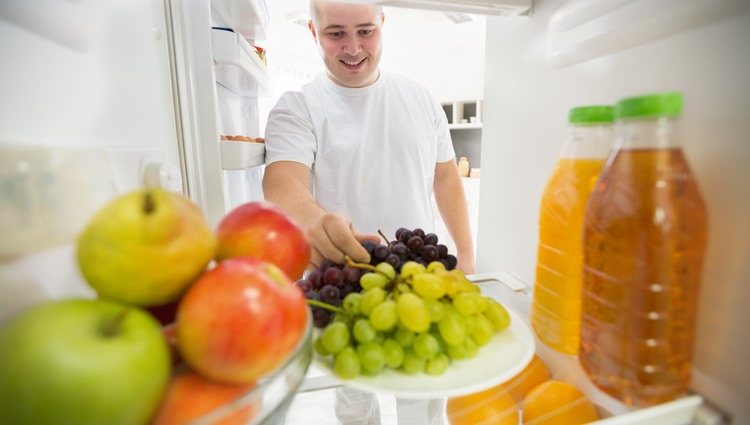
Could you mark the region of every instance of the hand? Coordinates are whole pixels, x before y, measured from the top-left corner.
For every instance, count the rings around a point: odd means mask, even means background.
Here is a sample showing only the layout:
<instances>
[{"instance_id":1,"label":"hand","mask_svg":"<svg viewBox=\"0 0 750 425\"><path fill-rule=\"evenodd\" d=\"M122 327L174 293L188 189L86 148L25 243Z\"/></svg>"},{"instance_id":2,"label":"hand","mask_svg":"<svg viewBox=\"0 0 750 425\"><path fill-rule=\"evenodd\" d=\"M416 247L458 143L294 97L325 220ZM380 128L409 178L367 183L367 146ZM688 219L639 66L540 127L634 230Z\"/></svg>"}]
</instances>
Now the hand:
<instances>
[{"instance_id":1,"label":"hand","mask_svg":"<svg viewBox=\"0 0 750 425\"><path fill-rule=\"evenodd\" d=\"M325 258L340 264L345 263L344 256L347 255L357 262L369 263L370 257L368 253L362 246L360 242L370 240L377 243L379 239L378 235L369 235L356 231L349 220L341 214L335 213L326 213L306 229L312 246L311 264L316 268L320 266Z\"/></svg>"},{"instance_id":2,"label":"hand","mask_svg":"<svg viewBox=\"0 0 750 425\"><path fill-rule=\"evenodd\" d=\"M465 275L474 274L475 272L475 262L473 256L459 255L457 258L457 263L456 268L462 271Z\"/></svg>"}]
</instances>

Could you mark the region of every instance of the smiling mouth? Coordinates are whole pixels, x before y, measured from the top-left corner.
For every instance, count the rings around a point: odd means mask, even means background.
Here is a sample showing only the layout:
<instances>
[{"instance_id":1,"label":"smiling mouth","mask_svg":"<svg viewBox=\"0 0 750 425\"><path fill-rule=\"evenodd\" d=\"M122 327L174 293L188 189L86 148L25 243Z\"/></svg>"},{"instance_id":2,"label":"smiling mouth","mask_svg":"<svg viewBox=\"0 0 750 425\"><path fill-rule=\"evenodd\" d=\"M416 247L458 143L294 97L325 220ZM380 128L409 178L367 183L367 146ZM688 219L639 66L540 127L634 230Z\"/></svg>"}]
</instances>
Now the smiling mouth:
<instances>
[{"instance_id":1,"label":"smiling mouth","mask_svg":"<svg viewBox=\"0 0 750 425\"><path fill-rule=\"evenodd\" d=\"M347 68L354 69L358 68L364 63L367 58L364 58L358 61L349 61L341 59L339 61Z\"/></svg>"}]
</instances>

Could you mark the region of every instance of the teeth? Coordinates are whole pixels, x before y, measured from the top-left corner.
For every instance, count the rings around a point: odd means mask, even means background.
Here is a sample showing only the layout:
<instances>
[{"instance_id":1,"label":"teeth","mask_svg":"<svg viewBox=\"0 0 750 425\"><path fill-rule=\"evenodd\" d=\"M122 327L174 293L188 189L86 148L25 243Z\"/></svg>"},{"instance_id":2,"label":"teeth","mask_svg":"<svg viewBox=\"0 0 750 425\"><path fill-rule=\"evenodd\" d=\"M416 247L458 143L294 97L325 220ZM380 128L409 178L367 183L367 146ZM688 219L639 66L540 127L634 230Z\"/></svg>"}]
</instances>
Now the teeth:
<instances>
[{"instance_id":1,"label":"teeth","mask_svg":"<svg viewBox=\"0 0 750 425\"><path fill-rule=\"evenodd\" d=\"M349 61L343 60L341 61L348 65L353 66L357 65L362 62L362 60L358 61L351 62Z\"/></svg>"}]
</instances>

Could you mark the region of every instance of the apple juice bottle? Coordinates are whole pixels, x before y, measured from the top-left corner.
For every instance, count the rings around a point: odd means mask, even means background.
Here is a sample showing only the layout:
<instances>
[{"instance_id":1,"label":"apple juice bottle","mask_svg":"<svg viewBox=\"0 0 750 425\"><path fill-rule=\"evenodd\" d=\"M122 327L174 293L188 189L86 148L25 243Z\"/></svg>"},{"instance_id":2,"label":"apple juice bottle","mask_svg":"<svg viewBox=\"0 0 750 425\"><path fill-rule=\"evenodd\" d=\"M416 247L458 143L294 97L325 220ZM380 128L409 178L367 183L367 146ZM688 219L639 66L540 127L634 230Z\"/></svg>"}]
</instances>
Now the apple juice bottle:
<instances>
[{"instance_id":1,"label":"apple juice bottle","mask_svg":"<svg viewBox=\"0 0 750 425\"><path fill-rule=\"evenodd\" d=\"M615 108L617 131L614 148L590 197L583 224L583 242L584 258L580 362L596 386L628 404L642 406L656 404L673 399L686 391L691 377L692 355L698 294L707 238L707 215L705 205L679 143L678 128L683 98L678 92L622 99Z\"/></svg>"}]
</instances>

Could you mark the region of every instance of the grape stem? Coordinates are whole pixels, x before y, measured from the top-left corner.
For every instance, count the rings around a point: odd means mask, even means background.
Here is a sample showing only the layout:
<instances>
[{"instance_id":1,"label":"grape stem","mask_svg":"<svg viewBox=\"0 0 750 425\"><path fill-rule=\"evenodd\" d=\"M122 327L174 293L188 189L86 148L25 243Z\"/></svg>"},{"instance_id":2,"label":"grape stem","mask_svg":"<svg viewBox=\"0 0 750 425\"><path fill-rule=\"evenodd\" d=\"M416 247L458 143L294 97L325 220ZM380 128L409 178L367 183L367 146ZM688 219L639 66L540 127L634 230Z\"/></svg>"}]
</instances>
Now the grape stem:
<instances>
[{"instance_id":1,"label":"grape stem","mask_svg":"<svg viewBox=\"0 0 750 425\"><path fill-rule=\"evenodd\" d=\"M307 304L313 307L323 308L324 309L338 314L349 315L349 313L343 309L337 307L327 303L315 300L307 299Z\"/></svg>"},{"instance_id":2,"label":"grape stem","mask_svg":"<svg viewBox=\"0 0 750 425\"><path fill-rule=\"evenodd\" d=\"M378 233L384 240L387 246L390 242L389 240L386 236L382 231L383 230L378 229Z\"/></svg>"},{"instance_id":3,"label":"grape stem","mask_svg":"<svg viewBox=\"0 0 750 425\"><path fill-rule=\"evenodd\" d=\"M346 265L354 268L363 269L375 272L379 272L376 267L369 264L363 263L359 263L352 260L350 256L345 256L345 259Z\"/></svg>"}]
</instances>

